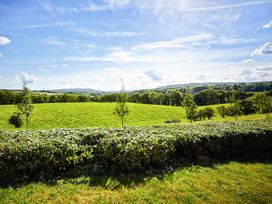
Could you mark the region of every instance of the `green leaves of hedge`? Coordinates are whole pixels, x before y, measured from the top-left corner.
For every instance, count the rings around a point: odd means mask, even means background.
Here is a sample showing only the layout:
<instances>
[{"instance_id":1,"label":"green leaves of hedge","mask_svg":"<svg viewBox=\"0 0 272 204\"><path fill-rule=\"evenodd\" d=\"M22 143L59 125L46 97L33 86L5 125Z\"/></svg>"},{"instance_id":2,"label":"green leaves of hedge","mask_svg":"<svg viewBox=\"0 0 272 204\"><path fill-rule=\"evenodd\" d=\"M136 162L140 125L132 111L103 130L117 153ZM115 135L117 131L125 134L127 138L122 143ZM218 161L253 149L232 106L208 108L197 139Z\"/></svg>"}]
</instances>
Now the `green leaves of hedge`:
<instances>
[{"instance_id":1,"label":"green leaves of hedge","mask_svg":"<svg viewBox=\"0 0 272 204\"><path fill-rule=\"evenodd\" d=\"M119 129L102 128L90 129L58 129L34 131L0 131L0 178L1 182L9 183L14 180L17 176L40 177L44 175L57 175L66 170L72 168L76 165L87 164L94 164L100 166L106 170L113 171L119 173L132 173L145 171L153 168L158 169L162 169L178 161L193 161L207 159L230 159L238 157L242 155L266 153L272 155L272 121L252 121L250 122L222 123L210 123L198 125L181 125L158 127L138 127Z\"/></svg>"}]
</instances>

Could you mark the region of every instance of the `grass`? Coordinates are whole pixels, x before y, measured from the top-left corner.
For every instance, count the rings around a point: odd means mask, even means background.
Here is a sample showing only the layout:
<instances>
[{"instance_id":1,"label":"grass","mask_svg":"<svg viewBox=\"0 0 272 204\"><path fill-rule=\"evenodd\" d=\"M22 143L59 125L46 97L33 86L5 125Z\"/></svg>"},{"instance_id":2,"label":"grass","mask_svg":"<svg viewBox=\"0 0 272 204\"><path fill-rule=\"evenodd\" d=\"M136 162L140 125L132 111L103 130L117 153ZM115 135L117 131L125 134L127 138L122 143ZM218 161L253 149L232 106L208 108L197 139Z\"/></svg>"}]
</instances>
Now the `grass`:
<instances>
[{"instance_id":1,"label":"grass","mask_svg":"<svg viewBox=\"0 0 272 204\"><path fill-rule=\"evenodd\" d=\"M128 179L127 182L121 182L121 180L101 178L100 182L93 182L92 178L86 177L82 177L74 179L58 180L53 184L47 184L40 182L33 183L17 188L0 188L0 203L272 203L272 164L250 163L240 163L232 162L228 164L218 165L211 167L196 166L184 168L163 176L142 179L140 184Z\"/></svg>"},{"instance_id":2,"label":"grass","mask_svg":"<svg viewBox=\"0 0 272 204\"><path fill-rule=\"evenodd\" d=\"M120 121L118 117L113 114L115 103L48 103L46 104L34 104L34 107L31 125L31 129L67 128L101 127L116 127L120 126ZM136 104L129 104L130 113L125 124L128 126L138 126L159 125L163 125L166 120L173 119L180 119L184 123L189 123L186 118L185 111L182 107L176 107L156 105ZM16 111L16 107L13 105L0 105L0 129L15 129L12 125L8 124L8 120L12 113ZM266 117L265 115L255 114L253 115L243 116L238 119L240 120L246 120L261 119ZM234 119L230 117L223 119L217 114L212 121L229 121ZM217 105L210 106L214 108L219 105Z\"/></svg>"}]
</instances>

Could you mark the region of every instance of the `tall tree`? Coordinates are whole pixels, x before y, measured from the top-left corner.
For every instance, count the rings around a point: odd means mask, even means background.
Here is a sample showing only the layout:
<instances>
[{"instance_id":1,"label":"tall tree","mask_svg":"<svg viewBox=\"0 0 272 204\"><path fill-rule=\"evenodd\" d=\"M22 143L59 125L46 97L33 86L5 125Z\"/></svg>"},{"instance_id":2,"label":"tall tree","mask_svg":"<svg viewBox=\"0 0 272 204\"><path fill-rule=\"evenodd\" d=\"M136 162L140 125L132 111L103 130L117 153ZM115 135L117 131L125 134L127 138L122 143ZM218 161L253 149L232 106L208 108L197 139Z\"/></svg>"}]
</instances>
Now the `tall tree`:
<instances>
[{"instance_id":1,"label":"tall tree","mask_svg":"<svg viewBox=\"0 0 272 204\"><path fill-rule=\"evenodd\" d=\"M237 91L232 91L232 93L230 99L230 104L231 104L229 108L228 109L228 115L233 116L231 117L235 117L236 122L238 119L238 115L239 117L242 113L241 106L238 99L238 95Z\"/></svg>"},{"instance_id":2,"label":"tall tree","mask_svg":"<svg viewBox=\"0 0 272 204\"><path fill-rule=\"evenodd\" d=\"M120 92L117 96L117 102L114 112L114 114L118 116L121 120L122 128L124 125L124 123L125 119L129 113L129 109L127 104L128 100L128 94L124 92L124 87L122 84L122 88Z\"/></svg>"},{"instance_id":3,"label":"tall tree","mask_svg":"<svg viewBox=\"0 0 272 204\"><path fill-rule=\"evenodd\" d=\"M267 94L263 92L261 93L255 93L251 98L252 104L255 109L260 113L266 113L267 115L267 119L269 116L269 112L271 112L272 110L272 97L267 95Z\"/></svg>"},{"instance_id":4,"label":"tall tree","mask_svg":"<svg viewBox=\"0 0 272 204\"><path fill-rule=\"evenodd\" d=\"M27 84L25 80L23 80L23 88L21 94L21 99L19 103L17 103L17 107L19 112L23 115L25 116L27 130L29 128L31 117L33 109L31 97L31 92L29 88L28 89Z\"/></svg>"},{"instance_id":5,"label":"tall tree","mask_svg":"<svg viewBox=\"0 0 272 204\"><path fill-rule=\"evenodd\" d=\"M186 93L182 103L185 108L187 119L189 119L191 123L197 118L197 106L195 102L194 101L192 93L191 95L189 89L187 89L187 93Z\"/></svg>"}]
</instances>

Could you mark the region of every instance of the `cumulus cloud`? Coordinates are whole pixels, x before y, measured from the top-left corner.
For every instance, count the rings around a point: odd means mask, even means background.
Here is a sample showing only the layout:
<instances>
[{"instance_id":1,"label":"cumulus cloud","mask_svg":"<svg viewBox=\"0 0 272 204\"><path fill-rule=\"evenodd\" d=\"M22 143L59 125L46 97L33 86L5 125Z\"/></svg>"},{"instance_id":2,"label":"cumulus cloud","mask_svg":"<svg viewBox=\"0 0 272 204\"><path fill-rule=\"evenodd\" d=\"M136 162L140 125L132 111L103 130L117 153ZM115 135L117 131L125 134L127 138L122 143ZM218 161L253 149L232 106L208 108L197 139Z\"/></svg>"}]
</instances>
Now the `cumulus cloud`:
<instances>
[{"instance_id":1,"label":"cumulus cloud","mask_svg":"<svg viewBox=\"0 0 272 204\"><path fill-rule=\"evenodd\" d=\"M272 72L272 65L270 66L259 67L255 68L259 71L270 72Z\"/></svg>"},{"instance_id":2,"label":"cumulus cloud","mask_svg":"<svg viewBox=\"0 0 272 204\"><path fill-rule=\"evenodd\" d=\"M160 72L157 71L153 69L146 71L145 74L147 76L152 80L156 82L160 82L164 79L164 75Z\"/></svg>"},{"instance_id":3,"label":"cumulus cloud","mask_svg":"<svg viewBox=\"0 0 272 204\"><path fill-rule=\"evenodd\" d=\"M270 22L264 25L263 24L263 28L272 28L272 21L270 21Z\"/></svg>"},{"instance_id":4,"label":"cumulus cloud","mask_svg":"<svg viewBox=\"0 0 272 204\"><path fill-rule=\"evenodd\" d=\"M30 83L29 84L36 82L34 81L37 81L37 78L33 75L29 74L25 72L21 72L20 74L15 77L20 80L21 80L26 83Z\"/></svg>"},{"instance_id":5,"label":"cumulus cloud","mask_svg":"<svg viewBox=\"0 0 272 204\"><path fill-rule=\"evenodd\" d=\"M11 41L9 38L2 36L0 36L0 45L6 45L12 42Z\"/></svg>"},{"instance_id":6,"label":"cumulus cloud","mask_svg":"<svg viewBox=\"0 0 272 204\"><path fill-rule=\"evenodd\" d=\"M272 54L272 43L270 42L268 42L266 43L253 51L251 54L251 56L254 56L268 54Z\"/></svg>"}]
</instances>

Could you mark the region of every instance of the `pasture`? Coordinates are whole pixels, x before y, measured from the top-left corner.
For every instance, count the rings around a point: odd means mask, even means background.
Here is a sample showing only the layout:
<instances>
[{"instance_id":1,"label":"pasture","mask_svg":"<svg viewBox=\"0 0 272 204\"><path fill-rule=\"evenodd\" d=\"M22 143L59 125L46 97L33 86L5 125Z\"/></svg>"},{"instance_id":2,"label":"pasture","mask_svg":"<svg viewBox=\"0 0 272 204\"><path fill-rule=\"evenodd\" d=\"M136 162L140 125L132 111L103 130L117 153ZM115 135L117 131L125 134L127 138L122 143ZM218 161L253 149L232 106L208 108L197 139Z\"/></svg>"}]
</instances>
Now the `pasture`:
<instances>
[{"instance_id":1,"label":"pasture","mask_svg":"<svg viewBox=\"0 0 272 204\"><path fill-rule=\"evenodd\" d=\"M90 103L57 103L35 104L31 120L30 128L33 129L67 128L76 128L99 127L120 127L120 121L118 117L113 114L116 103L98 103L92 102ZM140 126L161 125L165 125L165 120L180 119L182 124L190 122L186 118L185 110L181 107L156 105L140 104L129 103L128 105L130 110L128 117L125 123L126 126ZM8 124L8 120L12 113L16 111L16 105L0 105L0 129L15 129L12 125ZM238 120L247 120L262 119L267 116L260 114L254 114L252 115L238 117ZM216 115L213 119L213 121L234 121L234 118L228 117L222 119L216 111ZM211 107L216 110L217 105L212 105ZM209 120L204 121L194 122L195 123L201 123L206 122ZM199 109L206 107L204 105L203 107L199 107ZM25 129L25 126L21 127Z\"/></svg>"}]
</instances>

